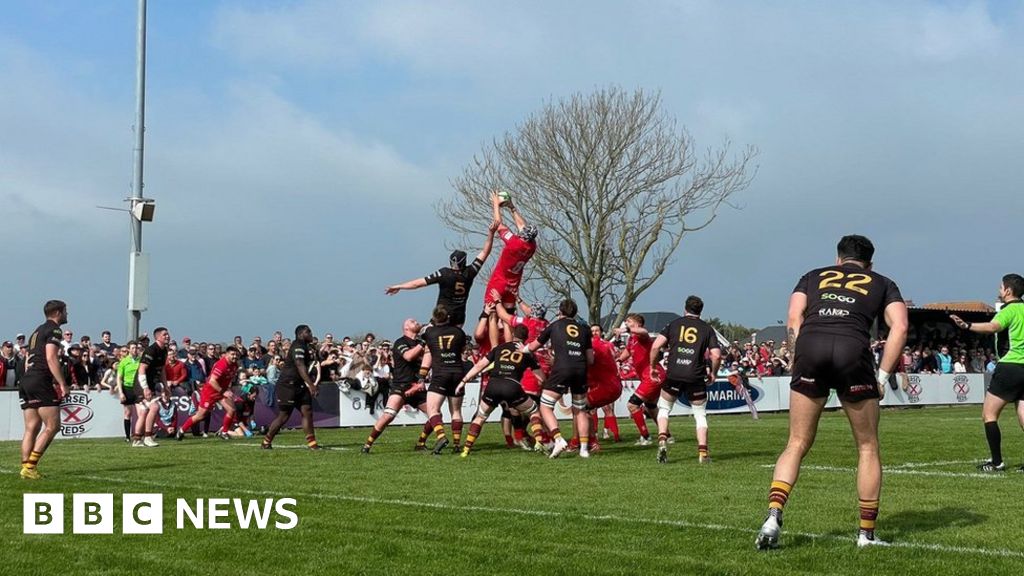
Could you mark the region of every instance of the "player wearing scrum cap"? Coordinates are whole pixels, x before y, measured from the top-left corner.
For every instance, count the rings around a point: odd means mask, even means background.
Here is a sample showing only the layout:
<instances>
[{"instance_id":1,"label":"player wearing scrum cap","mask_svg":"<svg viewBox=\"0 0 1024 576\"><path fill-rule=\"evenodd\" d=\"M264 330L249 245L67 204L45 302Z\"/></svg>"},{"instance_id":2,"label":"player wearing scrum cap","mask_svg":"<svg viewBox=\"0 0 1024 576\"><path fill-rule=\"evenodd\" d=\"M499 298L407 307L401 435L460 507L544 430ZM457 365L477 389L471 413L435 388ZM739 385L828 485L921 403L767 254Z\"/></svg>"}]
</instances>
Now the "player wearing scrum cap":
<instances>
[{"instance_id":1,"label":"player wearing scrum cap","mask_svg":"<svg viewBox=\"0 0 1024 576\"><path fill-rule=\"evenodd\" d=\"M387 287L385 293L392 296L402 290L413 290L434 284L438 285L439 292L436 305L445 307L449 312L449 324L460 327L464 324L466 315L465 311L469 293L473 283L483 264L488 258L493 246L494 235L500 223L496 219L490 226L485 244L472 263L466 264L467 255L464 251L456 250L451 253L449 267L441 268L430 275Z\"/></svg>"},{"instance_id":2,"label":"player wearing scrum cap","mask_svg":"<svg viewBox=\"0 0 1024 576\"><path fill-rule=\"evenodd\" d=\"M485 294L484 303L494 302L496 293L499 302L508 310L515 310L524 268L537 249L536 239L538 232L536 227L527 223L510 200L503 201L497 194L492 194L493 220L498 223L497 233L505 244L489 280ZM506 205L510 208L518 232L515 233L501 222L501 205Z\"/></svg>"}]
</instances>

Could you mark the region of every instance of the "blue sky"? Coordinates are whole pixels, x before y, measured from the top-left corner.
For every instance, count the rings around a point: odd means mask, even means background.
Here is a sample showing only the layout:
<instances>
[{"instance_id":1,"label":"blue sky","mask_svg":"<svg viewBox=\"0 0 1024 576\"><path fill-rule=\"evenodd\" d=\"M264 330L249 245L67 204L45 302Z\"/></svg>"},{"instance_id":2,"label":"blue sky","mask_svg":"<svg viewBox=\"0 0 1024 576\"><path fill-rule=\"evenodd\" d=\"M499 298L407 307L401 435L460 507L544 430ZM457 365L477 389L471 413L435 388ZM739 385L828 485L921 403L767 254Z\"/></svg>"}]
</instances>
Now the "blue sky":
<instances>
[{"instance_id":1,"label":"blue sky","mask_svg":"<svg viewBox=\"0 0 1024 576\"><path fill-rule=\"evenodd\" d=\"M804 270L832 261L835 242L842 233L865 233L877 243L876 265L918 303L947 299L992 299L999 276L1020 266L1017 218L1023 209L1024 13L1017 4L974 2L508 2L149 1L146 195L158 199L157 221L145 228L145 249L153 255L151 303L142 327L167 324L175 335L224 339L311 324L317 332L397 334L403 317L427 317L435 295L431 290L385 297L383 286L427 273L444 263L451 237L439 224L432 207L476 151L548 100L612 84L661 90L665 108L691 130L699 146L714 146L726 139L761 148L759 176L711 228L684 239L675 266L638 302L638 310L678 309L689 292L703 295L710 315L757 326L783 318L789 290ZM70 302L72 328L79 333L124 332L128 240L126 216L93 208L117 204L129 194L133 119L135 2L9 3L0 24L0 229L5 258L0 334L27 332L40 322L42 301L57 296Z\"/></svg>"}]
</instances>

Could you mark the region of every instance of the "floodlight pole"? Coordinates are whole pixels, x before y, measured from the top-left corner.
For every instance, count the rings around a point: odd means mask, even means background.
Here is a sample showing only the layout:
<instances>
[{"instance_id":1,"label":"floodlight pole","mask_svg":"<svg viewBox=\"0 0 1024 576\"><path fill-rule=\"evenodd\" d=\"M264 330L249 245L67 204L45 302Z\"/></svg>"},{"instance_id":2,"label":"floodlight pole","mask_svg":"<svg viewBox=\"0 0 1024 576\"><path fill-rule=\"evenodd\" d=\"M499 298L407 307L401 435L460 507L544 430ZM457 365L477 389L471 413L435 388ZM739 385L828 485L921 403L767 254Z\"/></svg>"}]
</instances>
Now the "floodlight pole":
<instances>
[{"instance_id":1,"label":"floodlight pole","mask_svg":"<svg viewBox=\"0 0 1024 576\"><path fill-rule=\"evenodd\" d=\"M129 209L131 244L129 278L128 327L128 340L136 340L139 334L142 310L132 301L136 286L136 272L134 264L136 255L142 252L142 220L133 214L132 210L143 197L143 173L145 114L145 70L146 30L146 0L138 0L137 33L137 51L136 106L134 160L132 191Z\"/></svg>"}]
</instances>

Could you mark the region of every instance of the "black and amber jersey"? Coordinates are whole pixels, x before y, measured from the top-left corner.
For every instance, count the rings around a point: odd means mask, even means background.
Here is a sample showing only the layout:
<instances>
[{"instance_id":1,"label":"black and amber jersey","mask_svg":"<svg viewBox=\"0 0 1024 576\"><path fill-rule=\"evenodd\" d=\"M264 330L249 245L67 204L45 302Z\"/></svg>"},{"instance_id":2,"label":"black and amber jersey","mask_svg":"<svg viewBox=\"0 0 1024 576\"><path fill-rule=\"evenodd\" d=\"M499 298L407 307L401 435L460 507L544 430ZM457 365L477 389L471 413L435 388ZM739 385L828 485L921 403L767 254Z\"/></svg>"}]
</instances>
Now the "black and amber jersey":
<instances>
[{"instance_id":1,"label":"black and amber jersey","mask_svg":"<svg viewBox=\"0 0 1024 576\"><path fill-rule=\"evenodd\" d=\"M684 316L673 321L661 331L660 335L667 339L668 347L668 354L666 374L668 379L686 381L706 381L708 367L707 354L709 350L720 348L714 329L706 322L696 316Z\"/></svg>"},{"instance_id":2,"label":"black and amber jersey","mask_svg":"<svg viewBox=\"0 0 1024 576\"><path fill-rule=\"evenodd\" d=\"M489 374L491 379L505 379L520 382L525 371L540 368L534 355L523 350L522 345L514 342L509 342L498 346L489 352L486 358L494 364Z\"/></svg>"},{"instance_id":3,"label":"black and amber jersey","mask_svg":"<svg viewBox=\"0 0 1024 576\"><path fill-rule=\"evenodd\" d=\"M800 330L800 335L818 333L853 337L862 340L867 346L870 339L870 330L876 319L883 317L886 306L894 302L904 302L896 284L886 277L853 264L846 264L812 270L803 276L794 288L794 292L804 293L807 297L807 306Z\"/></svg>"},{"instance_id":4,"label":"black and amber jersey","mask_svg":"<svg viewBox=\"0 0 1024 576\"><path fill-rule=\"evenodd\" d=\"M571 318L561 318L548 325L537 338L537 342L545 346L550 340L553 358L552 371L566 372L586 370L587 366L586 351L592 348L590 329Z\"/></svg>"},{"instance_id":5,"label":"black and amber jersey","mask_svg":"<svg viewBox=\"0 0 1024 576\"><path fill-rule=\"evenodd\" d=\"M398 385L410 384L418 380L418 373L421 365L422 353L411 361L407 361L404 356L406 352L420 344L417 341L406 336L402 336L394 341L393 346L393 357L394 365L392 371L392 384Z\"/></svg>"},{"instance_id":6,"label":"black and amber jersey","mask_svg":"<svg viewBox=\"0 0 1024 576\"><path fill-rule=\"evenodd\" d=\"M51 343L61 347L62 337L62 332L59 325L51 320L47 320L34 331L28 343L28 359L24 377L51 379L52 375L46 359L46 346Z\"/></svg>"},{"instance_id":7,"label":"black and amber jersey","mask_svg":"<svg viewBox=\"0 0 1024 576\"><path fill-rule=\"evenodd\" d=\"M139 364L147 364L145 376L150 387L154 386L162 380L167 358L167 349L160 346L156 343L152 343L144 350L142 355L139 360ZM136 372L134 379L133 385L139 385L140 370Z\"/></svg>"},{"instance_id":8,"label":"black and amber jersey","mask_svg":"<svg viewBox=\"0 0 1024 576\"><path fill-rule=\"evenodd\" d=\"M463 367L462 356L466 341L465 333L458 327L449 325L429 326L424 334L424 339L431 356L431 369L436 373L463 373Z\"/></svg>"},{"instance_id":9,"label":"black and amber jersey","mask_svg":"<svg viewBox=\"0 0 1024 576\"><path fill-rule=\"evenodd\" d=\"M470 290L474 281L482 266L483 262L475 258L472 263L462 270L455 270L448 267L442 268L424 278L427 285L437 284L439 289L437 304L445 306L450 313L461 312L463 317Z\"/></svg>"},{"instance_id":10,"label":"black and amber jersey","mask_svg":"<svg viewBox=\"0 0 1024 576\"><path fill-rule=\"evenodd\" d=\"M288 387L305 385L304 380L299 373L297 365L299 362L303 364L308 373L313 362L317 360L317 355L308 342L297 340L292 343L285 358L283 366L279 375L278 385Z\"/></svg>"}]
</instances>

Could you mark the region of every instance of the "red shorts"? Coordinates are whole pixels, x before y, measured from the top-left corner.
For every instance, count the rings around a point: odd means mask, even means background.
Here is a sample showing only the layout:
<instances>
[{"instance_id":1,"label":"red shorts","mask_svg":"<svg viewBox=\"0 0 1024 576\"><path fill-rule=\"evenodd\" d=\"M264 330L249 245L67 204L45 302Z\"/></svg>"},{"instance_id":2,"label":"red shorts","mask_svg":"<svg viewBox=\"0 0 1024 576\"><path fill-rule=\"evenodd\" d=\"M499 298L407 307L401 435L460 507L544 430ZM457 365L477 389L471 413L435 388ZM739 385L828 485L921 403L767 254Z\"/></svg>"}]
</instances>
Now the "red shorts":
<instances>
[{"instance_id":1,"label":"red shorts","mask_svg":"<svg viewBox=\"0 0 1024 576\"><path fill-rule=\"evenodd\" d=\"M207 383L201 388L200 397L199 408L206 410L210 409L224 398L224 392L216 390L211 384Z\"/></svg>"},{"instance_id":2,"label":"red shorts","mask_svg":"<svg viewBox=\"0 0 1024 576\"><path fill-rule=\"evenodd\" d=\"M657 402L660 397L661 387L661 382L656 383L646 375L641 378L641 382L635 392L635 395L649 402L653 403Z\"/></svg>"},{"instance_id":3,"label":"red shorts","mask_svg":"<svg viewBox=\"0 0 1024 576\"><path fill-rule=\"evenodd\" d=\"M485 305L495 301L491 294L492 290L497 290L501 296L500 301L506 308L510 307L514 308L518 300L519 284L518 279L512 286L504 277L498 276L492 276L487 285L485 292L484 303Z\"/></svg>"},{"instance_id":4,"label":"red shorts","mask_svg":"<svg viewBox=\"0 0 1024 576\"><path fill-rule=\"evenodd\" d=\"M541 385L532 370L528 370L522 375L521 385L525 393L529 395L540 395L541 391Z\"/></svg>"},{"instance_id":5,"label":"red shorts","mask_svg":"<svg viewBox=\"0 0 1024 576\"><path fill-rule=\"evenodd\" d=\"M587 392L587 403L590 408L598 408L614 402L621 396L622 390L621 383L604 383L598 386L590 387Z\"/></svg>"}]
</instances>

